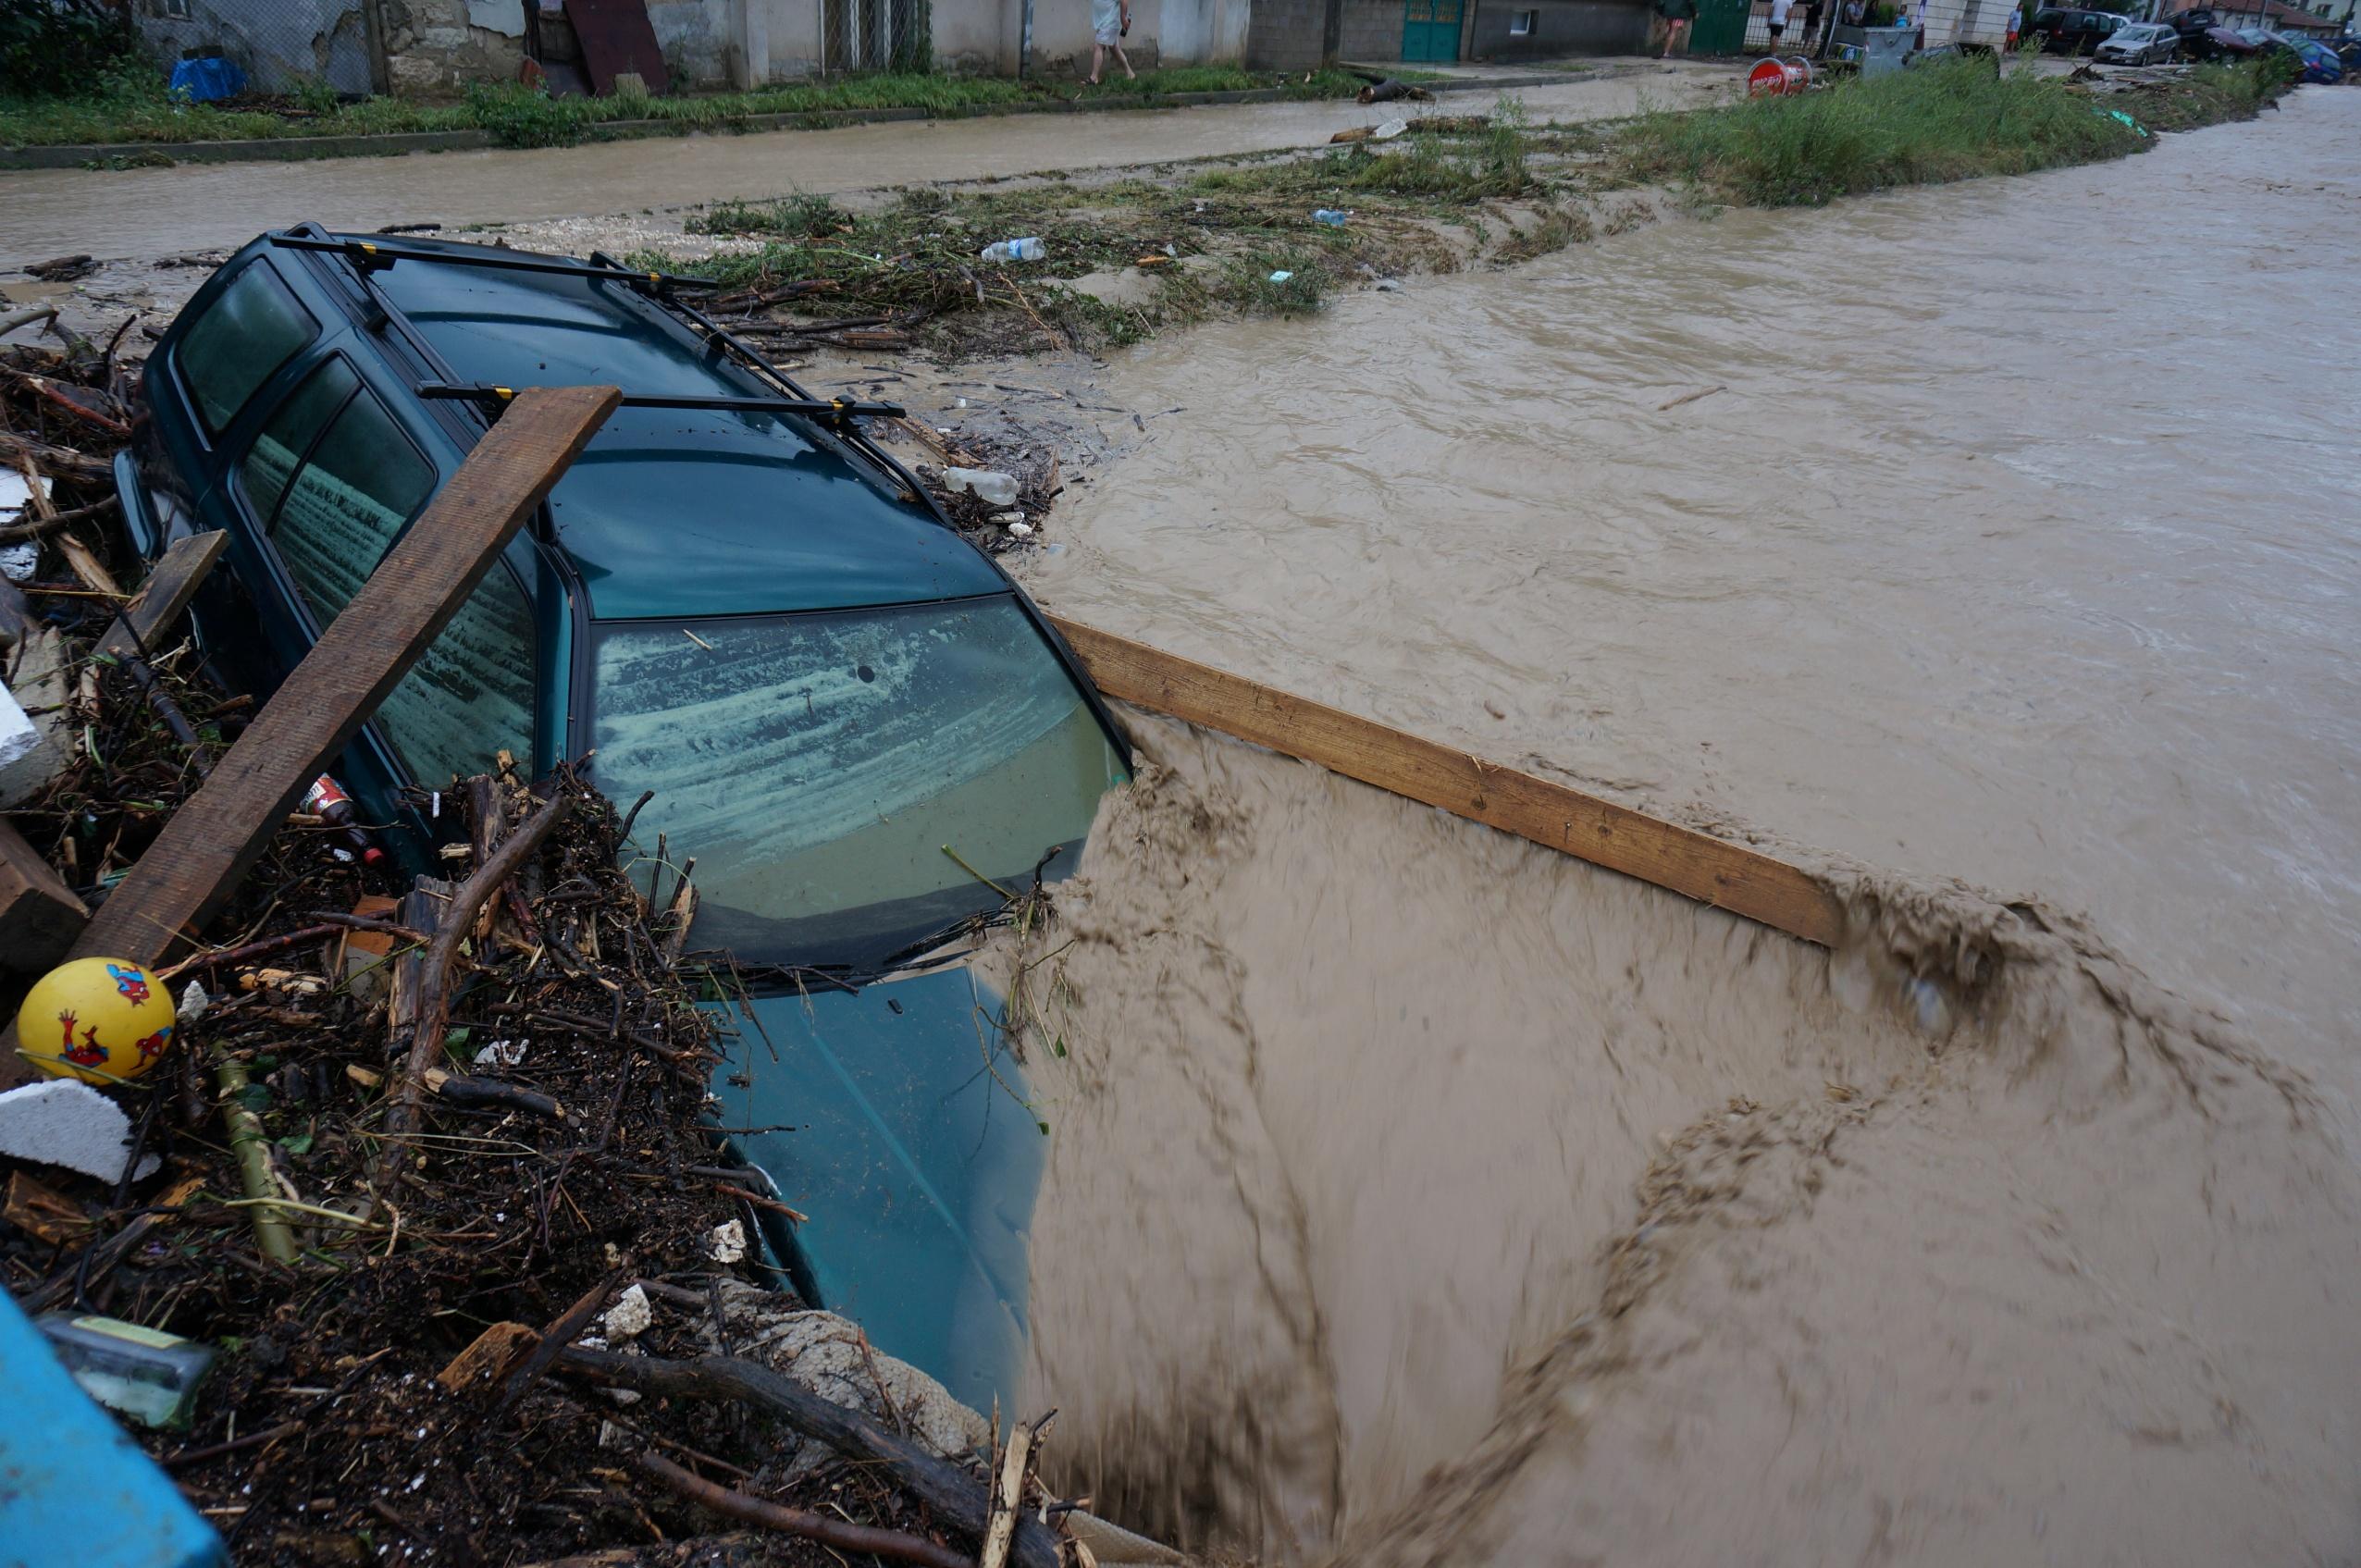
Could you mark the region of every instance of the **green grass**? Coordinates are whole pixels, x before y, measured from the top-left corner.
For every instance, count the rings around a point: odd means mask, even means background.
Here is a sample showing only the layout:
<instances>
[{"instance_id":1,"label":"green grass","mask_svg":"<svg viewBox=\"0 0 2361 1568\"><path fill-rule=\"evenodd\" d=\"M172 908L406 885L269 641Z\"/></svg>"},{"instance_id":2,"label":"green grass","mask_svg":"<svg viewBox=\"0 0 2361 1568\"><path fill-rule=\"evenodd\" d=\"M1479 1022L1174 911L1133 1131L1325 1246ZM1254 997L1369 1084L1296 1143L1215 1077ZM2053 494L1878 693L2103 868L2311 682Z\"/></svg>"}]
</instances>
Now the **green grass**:
<instances>
[{"instance_id":1,"label":"green grass","mask_svg":"<svg viewBox=\"0 0 2361 1568\"><path fill-rule=\"evenodd\" d=\"M2256 67L2208 67L2155 94L2130 92L2100 98L2022 68L1997 72L1990 60L1970 58L1865 80L1854 80L1797 97L1754 99L1713 110L1647 113L1632 122L1621 142L1627 167L1636 177L1695 180L1732 201L1759 205L1812 204L1863 191L2093 162L2145 150L2153 141L2108 112L2116 109L2144 121L2169 104L2172 115L2154 117L2164 130L2250 116L2279 91Z\"/></svg>"},{"instance_id":2,"label":"green grass","mask_svg":"<svg viewBox=\"0 0 2361 1568\"><path fill-rule=\"evenodd\" d=\"M2029 71L1996 72L1989 61L1968 59L1853 81L1793 97L1754 99L1710 111L1645 114L1631 126L1626 146L1638 174L1700 180L1737 201L1759 205L1811 204L1866 191L2032 170L2121 155L2145 144L2137 132L2099 110L2089 97Z\"/></svg>"},{"instance_id":3,"label":"green grass","mask_svg":"<svg viewBox=\"0 0 2361 1568\"><path fill-rule=\"evenodd\" d=\"M987 111L1055 99L1147 103L1176 94L1269 89L1299 100L1347 97L1362 87L1360 80L1338 71L1288 75L1219 67L1180 67L1143 71L1136 81L1114 80L1094 89L1082 81L881 74L741 93L688 96L555 100L519 85L478 86L455 105L377 97L341 105L315 89L290 100L246 108L175 102L154 69L135 63L106 77L88 95L62 98L0 94L0 145L266 140L483 129L506 146L561 145L587 139L611 121L643 118L698 129L724 129L758 116L914 108L943 115Z\"/></svg>"}]
</instances>

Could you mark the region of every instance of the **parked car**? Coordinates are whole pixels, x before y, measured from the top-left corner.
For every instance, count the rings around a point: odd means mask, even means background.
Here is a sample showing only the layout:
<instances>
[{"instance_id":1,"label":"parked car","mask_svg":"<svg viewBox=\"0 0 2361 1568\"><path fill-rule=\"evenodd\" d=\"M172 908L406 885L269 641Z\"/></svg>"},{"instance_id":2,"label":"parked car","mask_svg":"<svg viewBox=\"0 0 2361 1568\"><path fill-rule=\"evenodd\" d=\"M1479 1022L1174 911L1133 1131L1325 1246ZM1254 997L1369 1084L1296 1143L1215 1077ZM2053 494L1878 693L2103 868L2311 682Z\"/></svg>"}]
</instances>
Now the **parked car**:
<instances>
[{"instance_id":1,"label":"parked car","mask_svg":"<svg viewBox=\"0 0 2361 1568\"><path fill-rule=\"evenodd\" d=\"M2182 47L2184 56L2202 61L2231 60L2252 58L2256 53L2256 45L2237 30L2219 26L2206 29L2195 34L2183 34Z\"/></svg>"},{"instance_id":2,"label":"parked car","mask_svg":"<svg viewBox=\"0 0 2361 1568\"><path fill-rule=\"evenodd\" d=\"M2142 65L2169 61L2177 56L2180 46L2180 34L2169 25L2152 23L2135 23L2120 28L2094 49L2094 58L2106 64Z\"/></svg>"},{"instance_id":3,"label":"parked car","mask_svg":"<svg viewBox=\"0 0 2361 1568\"><path fill-rule=\"evenodd\" d=\"M2297 40L2294 50L2304 65L2303 80L2307 82L2331 85L2342 82L2348 73L2345 64L2336 52L2324 43L2315 40Z\"/></svg>"},{"instance_id":4,"label":"parked car","mask_svg":"<svg viewBox=\"0 0 2361 1568\"><path fill-rule=\"evenodd\" d=\"M2111 12L2051 7L2036 11L2033 19L2033 33L2044 52L2080 55L2089 53L2099 43L2113 35L2128 19Z\"/></svg>"},{"instance_id":5,"label":"parked car","mask_svg":"<svg viewBox=\"0 0 2361 1568\"><path fill-rule=\"evenodd\" d=\"M807 395L647 272L451 242L350 238L308 226L248 243L199 290L146 362L147 419L116 472L126 520L143 552L202 528L229 532L228 565L196 606L201 647L222 676L266 695L303 655L498 416L503 388L617 383L625 400L334 770L414 865L428 861L434 828L415 805L507 748L538 770L589 754L595 781L621 802L652 790L634 837L697 860L694 947L727 949L752 989L733 1018L761 1043L715 1071L722 1125L811 1220L765 1233L799 1290L817 1303L857 1309L878 1345L928 1368L971 1404L1011 1400L1025 1331L1025 1237L1044 1142L995 1028L1001 1002L957 961L956 939L1004 907L1002 892L1072 871L1103 794L1129 775L1127 745L1059 637L995 562L964 540L851 416Z\"/></svg>"}]
</instances>

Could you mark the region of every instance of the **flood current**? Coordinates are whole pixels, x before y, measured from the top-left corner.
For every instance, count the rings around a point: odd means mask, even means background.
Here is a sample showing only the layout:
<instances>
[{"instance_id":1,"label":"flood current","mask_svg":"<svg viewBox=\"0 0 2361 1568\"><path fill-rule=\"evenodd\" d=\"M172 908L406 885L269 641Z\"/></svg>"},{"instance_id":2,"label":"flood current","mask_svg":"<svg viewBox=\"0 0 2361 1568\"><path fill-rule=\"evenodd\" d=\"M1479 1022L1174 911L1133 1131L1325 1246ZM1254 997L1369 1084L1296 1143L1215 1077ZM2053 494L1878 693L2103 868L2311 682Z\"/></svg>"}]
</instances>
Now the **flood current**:
<instances>
[{"instance_id":1,"label":"flood current","mask_svg":"<svg viewBox=\"0 0 2361 1568\"><path fill-rule=\"evenodd\" d=\"M1209 328L1119 359L1104 387L1147 434L1069 504L1069 548L1031 574L1051 609L1756 844L1826 873L1854 911L1854 936L1835 955L1271 755L1138 714L1141 783L1109 803L1055 926L995 955L1041 1023L1028 1064L1052 1148L1034 1237L1032 1407L1058 1405L1060 1481L1125 1522L1278 1562L2294 1562L2361 1557L2361 1177L2354 1138L2361 893L2361 689L2353 658L2361 543L2351 442L2361 401L2361 93L2308 89L2264 121L2181 137L2124 164L1859 200L1824 211L1679 219L1514 270L1343 297L1313 322Z\"/></svg>"}]
</instances>

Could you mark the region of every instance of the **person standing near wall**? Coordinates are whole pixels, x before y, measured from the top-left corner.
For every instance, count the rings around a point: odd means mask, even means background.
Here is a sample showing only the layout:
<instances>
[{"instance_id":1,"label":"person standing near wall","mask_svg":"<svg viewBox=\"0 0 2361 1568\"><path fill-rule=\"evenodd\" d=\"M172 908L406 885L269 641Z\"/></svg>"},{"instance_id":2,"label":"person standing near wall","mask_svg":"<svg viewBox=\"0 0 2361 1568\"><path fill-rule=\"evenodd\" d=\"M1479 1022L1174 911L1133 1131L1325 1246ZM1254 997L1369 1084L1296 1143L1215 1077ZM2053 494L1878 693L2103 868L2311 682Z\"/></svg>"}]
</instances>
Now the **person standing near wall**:
<instances>
[{"instance_id":1,"label":"person standing near wall","mask_svg":"<svg viewBox=\"0 0 2361 1568\"><path fill-rule=\"evenodd\" d=\"M1675 52L1686 55L1689 30L1697 12L1696 0L1656 0L1656 11L1665 20L1666 30L1663 48L1659 51L1659 59Z\"/></svg>"},{"instance_id":2,"label":"person standing near wall","mask_svg":"<svg viewBox=\"0 0 2361 1568\"><path fill-rule=\"evenodd\" d=\"M1121 40L1128 32L1131 19L1129 0L1092 0L1094 44L1093 65L1089 81L1093 85L1100 84L1106 56L1111 49L1129 80L1137 78L1121 45Z\"/></svg>"},{"instance_id":3,"label":"person standing near wall","mask_svg":"<svg viewBox=\"0 0 2361 1568\"><path fill-rule=\"evenodd\" d=\"M1771 0L1767 27L1771 53L1775 54L1780 45L1795 0Z\"/></svg>"}]
</instances>

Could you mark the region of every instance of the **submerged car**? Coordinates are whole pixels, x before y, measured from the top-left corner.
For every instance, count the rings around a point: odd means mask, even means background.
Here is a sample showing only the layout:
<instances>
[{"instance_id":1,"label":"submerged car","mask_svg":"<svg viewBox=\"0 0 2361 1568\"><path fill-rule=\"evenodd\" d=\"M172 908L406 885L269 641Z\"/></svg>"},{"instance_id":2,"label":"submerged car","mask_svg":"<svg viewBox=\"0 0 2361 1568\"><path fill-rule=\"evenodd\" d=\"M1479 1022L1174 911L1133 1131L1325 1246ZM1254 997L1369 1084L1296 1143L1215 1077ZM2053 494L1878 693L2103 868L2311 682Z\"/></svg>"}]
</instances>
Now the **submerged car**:
<instances>
[{"instance_id":1,"label":"submerged car","mask_svg":"<svg viewBox=\"0 0 2361 1568\"><path fill-rule=\"evenodd\" d=\"M2342 81L2347 73L2345 63L2336 51L2317 41L2296 40L2293 50L2304 66L2303 79L2305 82L2333 85Z\"/></svg>"},{"instance_id":2,"label":"submerged car","mask_svg":"<svg viewBox=\"0 0 2361 1568\"><path fill-rule=\"evenodd\" d=\"M309 225L250 242L196 293L146 364L147 418L116 474L133 540L149 554L193 530L226 529L230 549L195 609L201 647L224 680L266 694L293 667L497 418L505 389L617 383L625 400L336 767L340 779L414 864L426 865L435 830L418 804L507 748L536 770L590 755L593 780L622 803L652 790L634 837L694 868L700 901L691 945L727 951L751 994L727 1008L739 1034L714 1082L722 1128L810 1221L765 1230L776 1257L806 1299L860 1317L877 1344L930 1370L972 1404L1009 1399L1025 1333L1025 1240L1044 1137L997 1028L1000 1003L962 964L957 942L1020 889L1073 870L1103 794L1128 777L1127 745L1060 638L999 566L956 533L916 481L863 433L853 408L815 401L685 299L686 280L494 248L338 235Z\"/></svg>"},{"instance_id":3,"label":"submerged car","mask_svg":"<svg viewBox=\"0 0 2361 1568\"><path fill-rule=\"evenodd\" d=\"M2180 35L2173 28L2162 24L2140 23L2121 27L2096 46L2093 56L2101 63L2137 65L2166 62L2174 58L2180 48Z\"/></svg>"}]
</instances>

